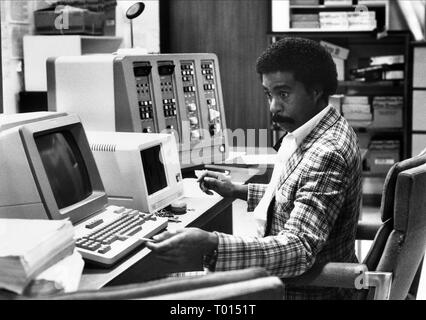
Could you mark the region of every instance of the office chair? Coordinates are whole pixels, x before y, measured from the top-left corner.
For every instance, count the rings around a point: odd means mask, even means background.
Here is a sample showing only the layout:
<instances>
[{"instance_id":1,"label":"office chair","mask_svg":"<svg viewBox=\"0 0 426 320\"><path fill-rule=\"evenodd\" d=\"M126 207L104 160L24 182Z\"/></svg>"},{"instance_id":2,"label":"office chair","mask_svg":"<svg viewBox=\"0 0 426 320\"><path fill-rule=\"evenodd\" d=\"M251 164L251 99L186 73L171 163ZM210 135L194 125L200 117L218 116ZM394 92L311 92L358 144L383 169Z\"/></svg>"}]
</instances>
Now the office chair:
<instances>
[{"instance_id":1,"label":"office chair","mask_svg":"<svg viewBox=\"0 0 426 320\"><path fill-rule=\"evenodd\" d=\"M284 283L290 283L294 285L305 285L350 288L360 289L354 298L359 299L384 299L399 300L406 299L411 287L417 287L419 275L418 271L426 248L426 153L422 153L418 156L396 163L389 171L386 178L381 200L381 226L360 222L357 231L357 240L374 240L369 252L361 264L343 263L328 263L321 265L315 265L306 273L298 277L290 279L284 279Z\"/></svg>"},{"instance_id":2,"label":"office chair","mask_svg":"<svg viewBox=\"0 0 426 320\"><path fill-rule=\"evenodd\" d=\"M282 282L278 277L272 276L263 268L251 268L243 270L210 273L205 275L199 275L176 278L166 278L139 283L117 286L105 287L99 290L87 290L68 293L41 295L29 297L21 296L8 297L9 299L64 300L117 300L121 299L158 300L279 300L283 298L284 294L284 287Z\"/></svg>"}]
</instances>

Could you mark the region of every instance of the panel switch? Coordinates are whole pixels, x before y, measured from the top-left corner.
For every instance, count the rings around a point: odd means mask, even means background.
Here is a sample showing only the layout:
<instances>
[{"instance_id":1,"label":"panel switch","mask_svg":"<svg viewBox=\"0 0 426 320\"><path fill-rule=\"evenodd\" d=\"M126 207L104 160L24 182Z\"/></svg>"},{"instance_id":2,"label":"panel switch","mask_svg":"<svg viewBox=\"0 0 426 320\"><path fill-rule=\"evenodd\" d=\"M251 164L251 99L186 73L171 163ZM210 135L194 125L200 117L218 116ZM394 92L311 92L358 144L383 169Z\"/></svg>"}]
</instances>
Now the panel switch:
<instances>
[{"instance_id":1,"label":"panel switch","mask_svg":"<svg viewBox=\"0 0 426 320\"><path fill-rule=\"evenodd\" d=\"M195 117L189 117L190 124L193 125L197 125L198 123L198 119Z\"/></svg>"},{"instance_id":2,"label":"panel switch","mask_svg":"<svg viewBox=\"0 0 426 320\"><path fill-rule=\"evenodd\" d=\"M189 105L188 103L188 107L187 105L189 111L193 111L192 112L197 110L196 104L194 103L190 103Z\"/></svg>"},{"instance_id":3,"label":"panel switch","mask_svg":"<svg viewBox=\"0 0 426 320\"><path fill-rule=\"evenodd\" d=\"M212 109L209 109L209 120L212 121L219 117L220 117L220 112L216 110Z\"/></svg>"}]
</instances>

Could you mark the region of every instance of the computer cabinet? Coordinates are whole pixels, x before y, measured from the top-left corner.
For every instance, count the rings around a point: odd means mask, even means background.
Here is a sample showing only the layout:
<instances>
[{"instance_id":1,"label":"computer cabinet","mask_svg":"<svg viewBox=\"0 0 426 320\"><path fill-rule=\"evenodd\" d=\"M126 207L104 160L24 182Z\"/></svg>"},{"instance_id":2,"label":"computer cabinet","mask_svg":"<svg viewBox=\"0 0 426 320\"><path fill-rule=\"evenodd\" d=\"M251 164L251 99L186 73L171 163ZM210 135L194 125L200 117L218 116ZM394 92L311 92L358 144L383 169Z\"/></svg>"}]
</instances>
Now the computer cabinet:
<instances>
[{"instance_id":1,"label":"computer cabinet","mask_svg":"<svg viewBox=\"0 0 426 320\"><path fill-rule=\"evenodd\" d=\"M305 32L268 33L268 39L270 43L287 36L308 38L319 42L324 41L350 51L338 67L339 79L337 94L330 101L347 119L358 135L360 145L363 158L363 183L364 203L374 205L380 203L381 194L387 171L396 162L410 157L412 153L412 80L412 53L410 48L411 36L409 32L401 31L390 31L383 34L379 34L375 32ZM371 57L382 57L384 56L399 56L398 67L398 73L384 73L382 78L368 76L362 79L353 71L370 67ZM371 114L365 117L357 115L356 108L352 107L351 117L346 113L347 106L343 107L346 100L357 100L357 99L368 105ZM389 101L398 101L398 108L391 108ZM281 135L278 131L274 133L273 141ZM392 66L388 65L386 70L393 70ZM426 126L423 120L424 132L426 134ZM413 121L422 122L419 119ZM426 92L418 90L423 94Z\"/></svg>"}]
</instances>

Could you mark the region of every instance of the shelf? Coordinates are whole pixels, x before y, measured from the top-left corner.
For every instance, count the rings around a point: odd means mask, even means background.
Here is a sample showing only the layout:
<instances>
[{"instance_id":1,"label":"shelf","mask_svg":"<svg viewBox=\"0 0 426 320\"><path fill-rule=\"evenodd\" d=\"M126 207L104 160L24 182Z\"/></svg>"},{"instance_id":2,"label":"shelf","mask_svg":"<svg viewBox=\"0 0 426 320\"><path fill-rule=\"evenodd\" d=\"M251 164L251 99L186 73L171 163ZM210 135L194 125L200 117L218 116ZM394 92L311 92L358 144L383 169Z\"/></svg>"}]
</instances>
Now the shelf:
<instances>
[{"instance_id":1,"label":"shelf","mask_svg":"<svg viewBox=\"0 0 426 320\"><path fill-rule=\"evenodd\" d=\"M339 80L338 85L342 87L369 87L373 86L378 87L402 87L404 84L404 80L385 80L379 81L365 82L353 80L353 81L349 80L347 81L340 81Z\"/></svg>"},{"instance_id":2,"label":"shelf","mask_svg":"<svg viewBox=\"0 0 426 320\"><path fill-rule=\"evenodd\" d=\"M388 128L379 127L361 126L355 127L351 125L353 129L361 131L371 131L382 132L403 133L403 128L388 127ZM349 124L351 123L348 120Z\"/></svg>"},{"instance_id":3,"label":"shelf","mask_svg":"<svg viewBox=\"0 0 426 320\"><path fill-rule=\"evenodd\" d=\"M290 9L316 9L321 10L326 9L332 11L332 9L356 9L360 6L358 5L351 5L338 4L334 5L290 5ZM384 3L377 3L371 2L369 3L363 3L360 5L368 5L368 7L372 7L377 8L385 7L387 5Z\"/></svg>"},{"instance_id":4,"label":"shelf","mask_svg":"<svg viewBox=\"0 0 426 320\"><path fill-rule=\"evenodd\" d=\"M366 30L362 31L350 30L352 31L344 30L322 29L318 28L314 29L308 28L296 28L298 29L292 28L294 29L288 29L285 31L273 32L269 32L268 35L274 37L282 37L286 36L290 33L302 33L300 34L309 33L313 33L309 36L315 37L319 37L324 38L324 37L333 38L348 38L348 32L350 32L350 36L356 38L360 38L360 37L364 38L369 36L376 39L377 34L376 30Z\"/></svg>"},{"instance_id":5,"label":"shelf","mask_svg":"<svg viewBox=\"0 0 426 320\"><path fill-rule=\"evenodd\" d=\"M282 32L292 33L315 32L322 32L320 33L329 32L343 33L354 32L371 32L377 29L374 28L370 29L336 29L316 28L292 28L284 31Z\"/></svg>"},{"instance_id":6,"label":"shelf","mask_svg":"<svg viewBox=\"0 0 426 320\"><path fill-rule=\"evenodd\" d=\"M362 176L364 177L373 178L386 178L387 173L376 173L366 172L362 172Z\"/></svg>"}]
</instances>

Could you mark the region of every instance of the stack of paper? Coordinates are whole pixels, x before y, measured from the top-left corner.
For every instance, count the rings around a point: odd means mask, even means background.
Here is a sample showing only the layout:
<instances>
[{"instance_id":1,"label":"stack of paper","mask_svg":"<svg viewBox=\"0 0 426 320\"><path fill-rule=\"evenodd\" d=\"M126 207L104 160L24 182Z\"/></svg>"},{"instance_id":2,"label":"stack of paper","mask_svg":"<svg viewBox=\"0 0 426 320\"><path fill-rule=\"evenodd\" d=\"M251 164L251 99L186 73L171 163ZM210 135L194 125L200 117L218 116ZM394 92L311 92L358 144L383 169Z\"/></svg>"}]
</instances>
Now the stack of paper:
<instances>
[{"instance_id":1,"label":"stack of paper","mask_svg":"<svg viewBox=\"0 0 426 320\"><path fill-rule=\"evenodd\" d=\"M74 230L70 221L64 220L55 221L51 220L21 219L0 219L0 288L22 294L29 283L41 273L59 261L73 253L74 247Z\"/></svg>"},{"instance_id":2,"label":"stack of paper","mask_svg":"<svg viewBox=\"0 0 426 320\"><path fill-rule=\"evenodd\" d=\"M345 96L343 99L342 107L342 112L344 116L353 127L358 127L369 126L373 119L373 115L371 111L371 106L369 103L369 96Z\"/></svg>"}]
</instances>

